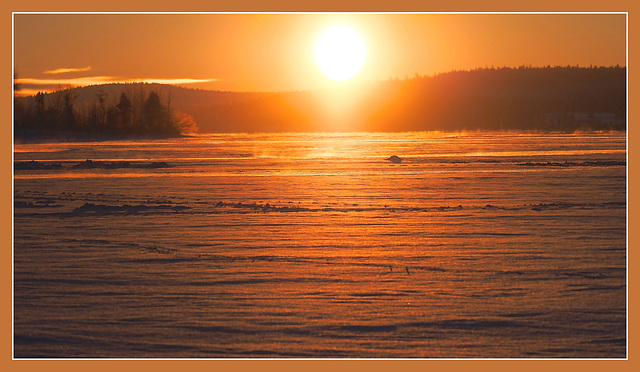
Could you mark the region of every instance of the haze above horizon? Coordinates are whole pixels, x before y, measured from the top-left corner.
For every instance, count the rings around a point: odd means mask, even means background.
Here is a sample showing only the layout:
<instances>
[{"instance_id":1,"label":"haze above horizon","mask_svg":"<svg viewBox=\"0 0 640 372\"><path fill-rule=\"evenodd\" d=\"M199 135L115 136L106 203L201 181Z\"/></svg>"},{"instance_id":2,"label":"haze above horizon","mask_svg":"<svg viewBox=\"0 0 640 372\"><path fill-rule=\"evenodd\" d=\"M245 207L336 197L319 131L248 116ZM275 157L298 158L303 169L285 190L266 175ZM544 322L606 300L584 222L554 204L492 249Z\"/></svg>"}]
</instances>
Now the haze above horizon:
<instances>
[{"instance_id":1,"label":"haze above horizon","mask_svg":"<svg viewBox=\"0 0 640 372\"><path fill-rule=\"evenodd\" d=\"M349 13L263 14L42 14L15 13L14 18L14 69L24 93L53 89L62 85L80 86L113 82L155 82L203 89L229 91L289 91L318 89L357 83L488 67L592 65L603 66L627 65L627 14L353 14ZM343 82L332 81L321 72L314 61L314 44L325 29L338 24L352 27L360 36L367 48L367 57L361 69L353 78Z\"/></svg>"}]
</instances>

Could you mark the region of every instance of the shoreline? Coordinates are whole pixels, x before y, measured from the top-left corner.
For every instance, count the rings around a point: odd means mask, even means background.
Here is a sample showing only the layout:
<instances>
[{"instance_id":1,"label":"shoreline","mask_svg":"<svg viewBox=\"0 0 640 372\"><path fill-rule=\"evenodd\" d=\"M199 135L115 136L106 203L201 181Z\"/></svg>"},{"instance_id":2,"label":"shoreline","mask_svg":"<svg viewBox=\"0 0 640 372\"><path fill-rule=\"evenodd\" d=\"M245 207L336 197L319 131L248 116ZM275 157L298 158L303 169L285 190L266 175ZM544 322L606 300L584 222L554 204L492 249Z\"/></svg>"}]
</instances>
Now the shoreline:
<instances>
[{"instance_id":1,"label":"shoreline","mask_svg":"<svg viewBox=\"0 0 640 372\"><path fill-rule=\"evenodd\" d=\"M74 133L60 133L53 133L33 135L17 134L14 133L13 140L13 144L33 144L56 143L96 142L122 141L135 140L155 140L179 138L189 137L188 135L180 134L173 135L169 134L160 134L156 135L150 134L137 134L115 135L86 134Z\"/></svg>"},{"instance_id":2,"label":"shoreline","mask_svg":"<svg viewBox=\"0 0 640 372\"><path fill-rule=\"evenodd\" d=\"M228 132L224 131L216 132L201 132L186 134L178 134L174 135L168 134L137 134L115 135L103 135L71 133L52 133L41 135L27 135L13 133L13 145L31 144L64 143L100 142L139 140L159 140L196 137L206 135L231 134L245 134L250 135L295 133L296 134L312 134L310 133L325 134L382 133L394 134L397 133L427 133L431 132L436 133L505 133L544 134L578 134L627 133L627 130L584 130L564 131L550 130L546 131L536 130L516 130L508 129L488 131L473 129L466 130L443 130L421 131L388 131L372 132L368 131L354 132L348 131L342 132L338 131L334 132L244 132Z\"/></svg>"}]
</instances>

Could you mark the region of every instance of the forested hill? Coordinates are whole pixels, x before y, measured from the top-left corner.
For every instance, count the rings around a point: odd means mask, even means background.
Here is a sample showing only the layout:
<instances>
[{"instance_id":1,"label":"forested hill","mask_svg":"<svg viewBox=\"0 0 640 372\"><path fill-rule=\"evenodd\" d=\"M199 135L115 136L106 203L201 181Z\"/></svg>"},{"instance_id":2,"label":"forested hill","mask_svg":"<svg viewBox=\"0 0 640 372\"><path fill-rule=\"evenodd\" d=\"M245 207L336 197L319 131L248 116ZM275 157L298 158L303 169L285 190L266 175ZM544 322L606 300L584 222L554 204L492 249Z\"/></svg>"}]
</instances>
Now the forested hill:
<instances>
[{"instance_id":1,"label":"forested hill","mask_svg":"<svg viewBox=\"0 0 640 372\"><path fill-rule=\"evenodd\" d=\"M433 76L365 83L351 88L348 92L337 90L273 93L241 93L198 90L152 84L116 84L67 89L54 93L16 99L15 132L17 137L47 136L53 133L84 133L114 136L129 134L173 135L198 128L199 132L402 131L445 130L530 130L553 131L596 130L626 130L626 67L537 67L489 68L444 73Z\"/></svg>"},{"instance_id":2,"label":"forested hill","mask_svg":"<svg viewBox=\"0 0 640 372\"><path fill-rule=\"evenodd\" d=\"M551 131L600 130L626 130L626 67L602 68L560 67L522 68L495 68L449 72L433 76L364 84L358 89L351 89L345 101L344 92L337 91L284 93L257 97L255 99L197 109L192 112L202 131L234 132L239 131L323 131L332 130L357 131L491 130L530 130ZM332 98L343 111L339 114L332 113Z\"/></svg>"},{"instance_id":3,"label":"forested hill","mask_svg":"<svg viewBox=\"0 0 640 372\"><path fill-rule=\"evenodd\" d=\"M14 123L15 138L20 141L56 139L110 139L144 137L171 137L198 130L197 123L189 113L193 107L204 108L214 105L226 105L238 101L252 100L261 93L249 93L197 90L168 85L140 83L96 85L76 88L66 87L51 93L39 93L33 96L15 98Z\"/></svg>"},{"instance_id":4,"label":"forested hill","mask_svg":"<svg viewBox=\"0 0 640 372\"><path fill-rule=\"evenodd\" d=\"M373 113L368 125L378 130L384 130L393 126L394 121L401 122L406 130L443 129L509 129L573 131L579 129L605 130L609 129L624 130L626 126L626 68L586 68L570 67L526 68L514 69L508 68L453 72L426 78L420 78L391 85L390 91L397 93L392 103Z\"/></svg>"}]
</instances>

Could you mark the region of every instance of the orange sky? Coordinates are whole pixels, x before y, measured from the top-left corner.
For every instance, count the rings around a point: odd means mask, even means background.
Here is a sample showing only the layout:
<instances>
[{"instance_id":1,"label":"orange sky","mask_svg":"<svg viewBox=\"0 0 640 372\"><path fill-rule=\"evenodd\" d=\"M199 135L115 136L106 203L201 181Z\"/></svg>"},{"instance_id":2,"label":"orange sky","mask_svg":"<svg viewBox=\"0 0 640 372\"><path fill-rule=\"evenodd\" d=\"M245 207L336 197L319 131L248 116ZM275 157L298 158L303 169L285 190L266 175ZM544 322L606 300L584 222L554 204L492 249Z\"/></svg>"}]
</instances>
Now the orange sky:
<instances>
[{"instance_id":1,"label":"orange sky","mask_svg":"<svg viewBox=\"0 0 640 372\"><path fill-rule=\"evenodd\" d=\"M569 65L626 66L626 14L343 14L14 14L14 68L24 89L43 89L50 86L73 84L83 85L111 81L157 81L203 89L241 91L282 91L315 89L335 85L409 77L479 67ZM367 58L361 71L355 78L343 83L336 83L325 77L316 66L313 57L314 42L324 29L336 24L348 25L360 34L367 47Z\"/></svg>"}]
</instances>

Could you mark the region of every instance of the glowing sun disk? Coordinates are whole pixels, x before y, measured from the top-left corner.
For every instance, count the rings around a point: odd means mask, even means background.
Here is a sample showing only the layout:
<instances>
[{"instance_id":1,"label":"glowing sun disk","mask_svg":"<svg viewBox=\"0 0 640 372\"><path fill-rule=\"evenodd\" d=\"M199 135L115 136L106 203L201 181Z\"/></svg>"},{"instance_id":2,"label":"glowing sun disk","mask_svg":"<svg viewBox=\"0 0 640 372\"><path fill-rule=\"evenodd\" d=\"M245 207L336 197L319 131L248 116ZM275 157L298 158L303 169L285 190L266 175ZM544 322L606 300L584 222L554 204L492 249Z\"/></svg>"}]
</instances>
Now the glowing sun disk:
<instances>
[{"instance_id":1,"label":"glowing sun disk","mask_svg":"<svg viewBox=\"0 0 640 372\"><path fill-rule=\"evenodd\" d=\"M366 49L364 43L356 31L346 26L341 25L332 27L323 32L316 42L314 50L314 56L316 63L325 76L333 80L342 81L349 79L355 76L364 64L366 57Z\"/></svg>"}]
</instances>

